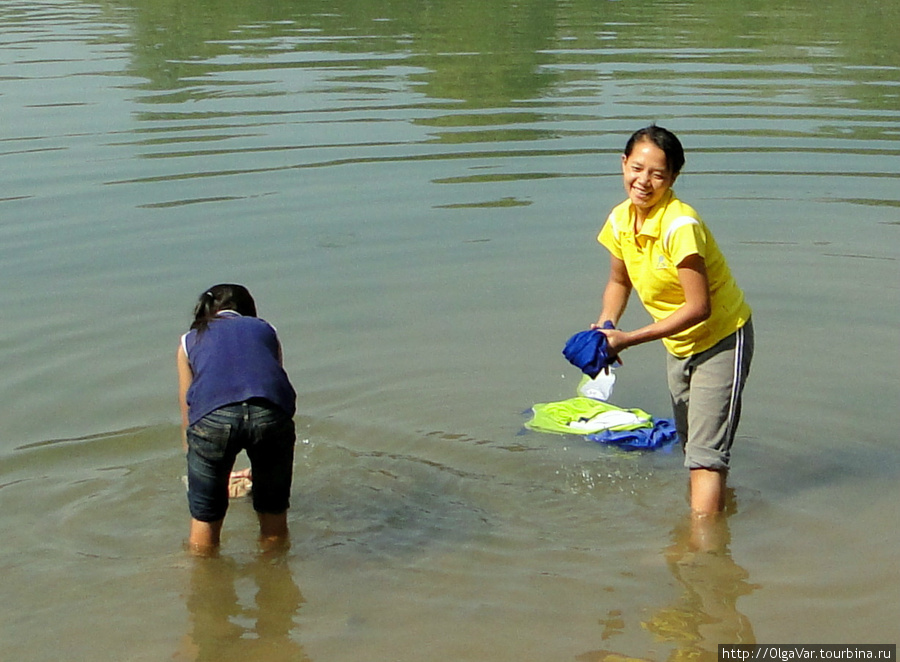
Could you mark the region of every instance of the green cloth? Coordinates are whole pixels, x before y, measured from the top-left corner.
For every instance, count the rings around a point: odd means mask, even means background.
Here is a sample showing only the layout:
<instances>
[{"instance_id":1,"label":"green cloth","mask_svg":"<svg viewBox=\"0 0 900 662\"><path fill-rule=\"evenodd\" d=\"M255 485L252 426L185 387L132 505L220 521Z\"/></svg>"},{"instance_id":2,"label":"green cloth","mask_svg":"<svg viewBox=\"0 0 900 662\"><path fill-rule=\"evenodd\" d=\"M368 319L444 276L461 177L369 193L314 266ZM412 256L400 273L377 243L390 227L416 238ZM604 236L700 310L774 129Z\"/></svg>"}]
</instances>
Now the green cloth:
<instances>
[{"instance_id":1,"label":"green cloth","mask_svg":"<svg viewBox=\"0 0 900 662\"><path fill-rule=\"evenodd\" d=\"M621 431L652 427L653 423L651 415L640 409L624 409L599 400L579 396L564 401L537 404L533 406L534 417L525 424L527 428L539 431L585 435L605 430Z\"/></svg>"}]
</instances>

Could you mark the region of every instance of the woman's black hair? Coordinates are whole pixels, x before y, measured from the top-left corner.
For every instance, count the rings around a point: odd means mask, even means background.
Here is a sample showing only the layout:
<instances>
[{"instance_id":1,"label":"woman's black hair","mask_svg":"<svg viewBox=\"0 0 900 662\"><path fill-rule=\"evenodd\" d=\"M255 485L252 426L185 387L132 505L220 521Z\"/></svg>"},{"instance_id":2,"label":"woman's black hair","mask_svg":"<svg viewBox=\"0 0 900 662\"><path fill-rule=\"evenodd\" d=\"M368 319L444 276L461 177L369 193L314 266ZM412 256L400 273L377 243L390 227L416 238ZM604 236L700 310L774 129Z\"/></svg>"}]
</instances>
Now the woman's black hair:
<instances>
[{"instance_id":1,"label":"woman's black hair","mask_svg":"<svg viewBox=\"0 0 900 662\"><path fill-rule=\"evenodd\" d=\"M645 140L655 145L665 153L667 165L673 178L678 176L685 162L684 150L678 138L670 131L654 124L637 131L631 136L626 145L624 153L626 157L630 156L635 145Z\"/></svg>"},{"instance_id":2,"label":"woman's black hair","mask_svg":"<svg viewBox=\"0 0 900 662\"><path fill-rule=\"evenodd\" d=\"M201 294L194 310L194 320L190 328L202 333L207 329L209 324L221 310L231 310L248 317L257 317L255 302L249 291L243 286L235 284L219 284L210 288Z\"/></svg>"}]
</instances>

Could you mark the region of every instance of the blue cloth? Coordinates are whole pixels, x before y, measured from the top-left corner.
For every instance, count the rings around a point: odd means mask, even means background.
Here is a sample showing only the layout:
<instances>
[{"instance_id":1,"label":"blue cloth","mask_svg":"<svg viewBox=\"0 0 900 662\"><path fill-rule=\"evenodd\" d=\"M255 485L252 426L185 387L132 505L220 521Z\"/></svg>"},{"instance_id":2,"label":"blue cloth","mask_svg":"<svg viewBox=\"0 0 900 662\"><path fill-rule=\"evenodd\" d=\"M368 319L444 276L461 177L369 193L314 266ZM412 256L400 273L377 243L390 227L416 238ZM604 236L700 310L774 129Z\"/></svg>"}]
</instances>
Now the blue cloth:
<instances>
[{"instance_id":1,"label":"blue cloth","mask_svg":"<svg viewBox=\"0 0 900 662\"><path fill-rule=\"evenodd\" d=\"M189 411L188 424L194 424L207 414L223 406L259 398L267 400L292 417L296 408L296 394L280 362L279 344L275 329L262 319L254 317L244 317L232 311L221 311L202 334L193 329L183 336L183 347L189 361L193 377L186 396Z\"/></svg>"},{"instance_id":2,"label":"blue cloth","mask_svg":"<svg viewBox=\"0 0 900 662\"><path fill-rule=\"evenodd\" d=\"M587 435L587 439L600 443L612 445L629 450L654 450L668 447L678 439L673 419L655 419L653 428L644 428L626 431L619 431L607 430L597 433Z\"/></svg>"},{"instance_id":3,"label":"blue cloth","mask_svg":"<svg viewBox=\"0 0 900 662\"><path fill-rule=\"evenodd\" d=\"M591 329L576 333L566 342L563 353L567 360L593 379L602 371L617 361L617 355L609 355L607 337L598 329ZM615 329L614 325L610 321L606 321L602 327L606 329Z\"/></svg>"}]
</instances>

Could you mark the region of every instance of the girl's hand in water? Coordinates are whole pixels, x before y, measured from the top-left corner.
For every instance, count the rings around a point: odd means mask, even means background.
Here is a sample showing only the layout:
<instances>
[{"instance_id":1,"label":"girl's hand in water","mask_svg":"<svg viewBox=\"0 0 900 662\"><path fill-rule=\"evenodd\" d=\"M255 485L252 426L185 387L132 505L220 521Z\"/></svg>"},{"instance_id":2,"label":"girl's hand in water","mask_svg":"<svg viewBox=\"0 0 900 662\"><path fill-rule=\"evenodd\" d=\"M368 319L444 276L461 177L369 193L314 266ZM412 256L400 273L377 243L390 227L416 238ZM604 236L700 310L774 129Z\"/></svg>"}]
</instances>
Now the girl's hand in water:
<instances>
[{"instance_id":1,"label":"girl's hand in water","mask_svg":"<svg viewBox=\"0 0 900 662\"><path fill-rule=\"evenodd\" d=\"M231 472L229 480L229 498L240 498L248 495L252 488L252 477L251 468Z\"/></svg>"}]
</instances>

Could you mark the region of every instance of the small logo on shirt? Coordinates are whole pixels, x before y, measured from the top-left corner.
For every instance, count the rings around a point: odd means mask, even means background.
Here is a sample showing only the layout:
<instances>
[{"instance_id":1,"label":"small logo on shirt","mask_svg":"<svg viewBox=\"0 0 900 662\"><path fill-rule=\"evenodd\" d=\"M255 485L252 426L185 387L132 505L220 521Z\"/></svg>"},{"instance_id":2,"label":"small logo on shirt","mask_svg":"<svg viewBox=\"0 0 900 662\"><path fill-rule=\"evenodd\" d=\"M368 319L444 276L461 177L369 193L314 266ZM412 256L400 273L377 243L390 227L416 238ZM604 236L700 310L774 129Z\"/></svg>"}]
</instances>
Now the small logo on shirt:
<instances>
[{"instance_id":1,"label":"small logo on shirt","mask_svg":"<svg viewBox=\"0 0 900 662\"><path fill-rule=\"evenodd\" d=\"M656 269L664 269L668 268L668 263L663 255L658 255L656 262Z\"/></svg>"}]
</instances>

